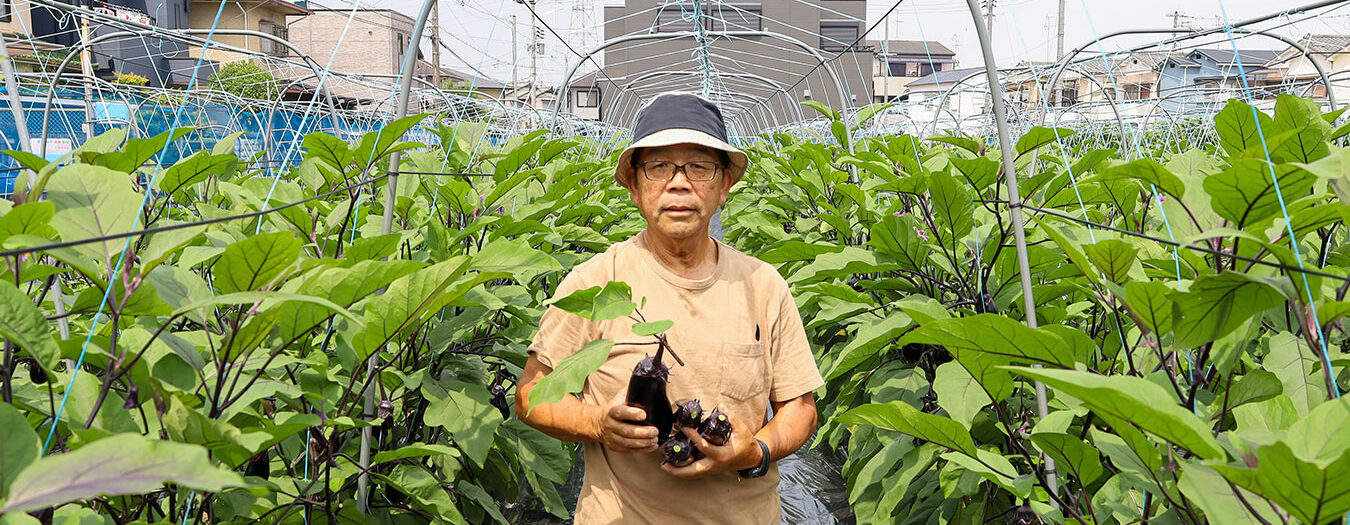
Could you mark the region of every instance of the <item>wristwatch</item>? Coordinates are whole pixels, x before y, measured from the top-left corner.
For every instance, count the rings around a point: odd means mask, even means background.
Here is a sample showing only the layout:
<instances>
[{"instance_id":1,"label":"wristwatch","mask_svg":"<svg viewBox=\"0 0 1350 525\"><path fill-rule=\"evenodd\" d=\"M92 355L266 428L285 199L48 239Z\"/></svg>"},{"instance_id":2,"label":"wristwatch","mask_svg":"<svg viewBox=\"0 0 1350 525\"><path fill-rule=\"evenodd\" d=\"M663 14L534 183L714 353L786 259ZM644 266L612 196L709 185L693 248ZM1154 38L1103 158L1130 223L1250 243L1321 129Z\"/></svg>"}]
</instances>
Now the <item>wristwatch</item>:
<instances>
[{"instance_id":1,"label":"wristwatch","mask_svg":"<svg viewBox=\"0 0 1350 525\"><path fill-rule=\"evenodd\" d=\"M739 476L746 479L753 478L758 478L764 476L768 470L770 459L769 447L762 441L756 438L756 442L762 451L762 458L758 466L738 471Z\"/></svg>"}]
</instances>

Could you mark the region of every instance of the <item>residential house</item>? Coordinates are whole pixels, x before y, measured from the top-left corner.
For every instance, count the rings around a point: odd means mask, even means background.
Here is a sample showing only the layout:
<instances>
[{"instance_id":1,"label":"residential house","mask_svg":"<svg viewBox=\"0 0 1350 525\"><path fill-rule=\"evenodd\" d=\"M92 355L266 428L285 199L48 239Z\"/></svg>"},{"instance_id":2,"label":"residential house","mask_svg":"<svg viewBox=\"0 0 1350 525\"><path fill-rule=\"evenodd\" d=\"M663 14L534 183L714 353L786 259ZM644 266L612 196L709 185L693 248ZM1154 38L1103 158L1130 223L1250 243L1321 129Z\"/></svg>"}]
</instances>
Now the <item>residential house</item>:
<instances>
[{"instance_id":1,"label":"residential house","mask_svg":"<svg viewBox=\"0 0 1350 525\"><path fill-rule=\"evenodd\" d=\"M911 120L922 121L959 119L992 111L990 97L987 90L963 89L968 87L985 85L985 69L980 67L940 71L915 79L907 84L905 94L900 97L901 106Z\"/></svg>"},{"instance_id":2,"label":"residential house","mask_svg":"<svg viewBox=\"0 0 1350 525\"><path fill-rule=\"evenodd\" d=\"M598 71L591 71L572 81L568 87L567 104L566 108L567 112L579 118L591 120L602 120L603 113L601 91L600 86L604 81Z\"/></svg>"},{"instance_id":3,"label":"residential house","mask_svg":"<svg viewBox=\"0 0 1350 525\"><path fill-rule=\"evenodd\" d=\"M884 41L868 40L864 43L872 49L875 55L872 76L874 102L887 102L895 100L904 94L906 86L916 79L927 76L935 72L953 70L957 65L957 60L954 52L938 41L892 40Z\"/></svg>"},{"instance_id":4,"label":"residential house","mask_svg":"<svg viewBox=\"0 0 1350 525\"><path fill-rule=\"evenodd\" d=\"M1321 66L1330 76L1333 87L1350 82L1350 70L1335 69L1332 58L1350 47L1350 35L1326 34L1308 34L1299 39L1298 44L1308 51L1307 56L1295 46L1290 46L1278 54L1252 77L1253 87L1266 92L1291 91L1295 94L1325 101L1327 96L1327 86L1323 83L1317 67ZM1338 102L1343 102L1346 96L1350 96L1350 84L1334 91Z\"/></svg>"},{"instance_id":5,"label":"residential house","mask_svg":"<svg viewBox=\"0 0 1350 525\"><path fill-rule=\"evenodd\" d=\"M41 71L55 66L64 56L64 46L33 37L32 4L25 0L0 0L0 33L3 33L7 53L11 58L17 72L21 73Z\"/></svg>"},{"instance_id":6,"label":"residential house","mask_svg":"<svg viewBox=\"0 0 1350 525\"><path fill-rule=\"evenodd\" d=\"M1278 52L1271 50L1241 50L1237 53L1229 49L1195 49L1183 54L1172 54L1159 65L1158 97L1162 99L1161 105L1170 111L1184 110L1189 105L1218 103L1242 92L1243 88L1242 74L1251 76L1275 58Z\"/></svg>"},{"instance_id":7,"label":"residential house","mask_svg":"<svg viewBox=\"0 0 1350 525\"><path fill-rule=\"evenodd\" d=\"M718 100L735 133L753 134L764 128L799 120L799 102L810 99L838 107L866 105L872 101L872 50L858 41L865 29L867 0L831 0L817 3L792 0L765 0L711 4L689 0L610 0L604 8L604 35L606 40L643 35L640 39L611 46L603 51L603 81L585 89L597 94L583 102L603 105L598 118L613 125L627 126L643 100L663 90L707 91ZM705 50L700 50L695 37L714 32ZM722 32L763 32L736 36L716 36ZM826 67L838 78L838 85L827 72ZM826 59L827 65L821 65L818 56Z\"/></svg>"},{"instance_id":8,"label":"residential house","mask_svg":"<svg viewBox=\"0 0 1350 525\"><path fill-rule=\"evenodd\" d=\"M92 71L99 77L111 79L118 73L133 73L148 79L151 86L162 87L169 84L173 71L184 58L174 58L182 55L188 46L174 42L137 37L106 40L90 47ZM189 0L108 0L91 2L90 9L104 16L171 30L188 28ZM80 41L82 27L48 9L33 9L32 3L3 2L22 15L10 22L20 24L20 31L48 44L72 51ZM91 38L124 30L113 25L93 23L88 27ZM79 72L78 58L71 61L72 68ZM49 64L50 69L57 64Z\"/></svg>"}]
</instances>

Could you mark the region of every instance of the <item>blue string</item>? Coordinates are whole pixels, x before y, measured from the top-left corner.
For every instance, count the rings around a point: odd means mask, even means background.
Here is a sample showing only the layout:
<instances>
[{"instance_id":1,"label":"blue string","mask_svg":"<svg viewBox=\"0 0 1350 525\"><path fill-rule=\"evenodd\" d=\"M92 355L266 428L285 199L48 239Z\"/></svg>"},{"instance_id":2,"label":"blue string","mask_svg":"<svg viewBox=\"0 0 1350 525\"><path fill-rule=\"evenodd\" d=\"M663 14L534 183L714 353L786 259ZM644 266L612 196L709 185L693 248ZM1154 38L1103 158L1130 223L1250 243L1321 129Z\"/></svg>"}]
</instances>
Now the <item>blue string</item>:
<instances>
[{"instance_id":1,"label":"blue string","mask_svg":"<svg viewBox=\"0 0 1350 525\"><path fill-rule=\"evenodd\" d=\"M1282 193L1259 118L1259 112L1252 103L1254 98L1246 78L1246 74L1241 52L1238 47L1222 0L1217 0L1224 20L1224 30L1234 50L1240 81L1255 123L1265 157L1266 164L1285 223L1293 253L1300 269L1304 269L1304 264L1300 254L1299 245ZM1314 321L1312 329L1316 330L1325 372L1333 379L1328 386L1333 398L1340 398L1339 388L1334 379L1334 375L1316 306L1307 277L1306 273L1300 272L1308 302ZM1349 512L1346 519L1350 519Z\"/></svg>"},{"instance_id":2,"label":"blue string","mask_svg":"<svg viewBox=\"0 0 1350 525\"><path fill-rule=\"evenodd\" d=\"M189 498L185 507L181 523L181 525L186 525L191 511L192 506L195 496L195 490L190 493Z\"/></svg>"},{"instance_id":3,"label":"blue string","mask_svg":"<svg viewBox=\"0 0 1350 525\"><path fill-rule=\"evenodd\" d=\"M113 271L109 276L108 283L99 306L93 318L88 334L72 371L72 375L53 420L41 452L40 457L48 452L74 383L78 376L89 346L97 330L99 320L109 299L117 277L121 272L133 237L128 237L125 242ZM173 123L169 128L165 145L158 154L155 169L149 181L139 209L143 211L152 193L149 188L153 187L163 169L164 154L175 138L175 131L181 123L182 113L187 103L175 109ZM217 28L226 2L221 0L206 39L207 45L213 40L214 32ZM194 66L192 76L189 82L188 92L195 87L202 62L206 55L205 51L199 55ZM134 217L131 228L134 230L139 223L142 214L138 212ZM117 349L113 348L108 351L115 353Z\"/></svg>"}]
</instances>

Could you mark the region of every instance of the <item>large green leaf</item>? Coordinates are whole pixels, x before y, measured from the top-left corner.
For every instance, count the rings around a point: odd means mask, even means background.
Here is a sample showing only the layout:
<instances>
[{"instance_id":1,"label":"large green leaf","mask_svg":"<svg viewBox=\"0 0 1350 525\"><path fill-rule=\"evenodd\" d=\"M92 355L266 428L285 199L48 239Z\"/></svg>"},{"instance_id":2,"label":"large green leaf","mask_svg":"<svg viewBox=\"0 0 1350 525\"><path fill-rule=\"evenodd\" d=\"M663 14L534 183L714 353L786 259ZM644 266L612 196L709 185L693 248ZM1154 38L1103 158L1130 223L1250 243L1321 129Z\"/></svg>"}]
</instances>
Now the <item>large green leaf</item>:
<instances>
[{"instance_id":1,"label":"large green leaf","mask_svg":"<svg viewBox=\"0 0 1350 525\"><path fill-rule=\"evenodd\" d=\"M1094 481L1104 472L1100 459L1100 452L1077 437L1062 433L1039 432L1032 435L1031 439L1037 448L1054 459L1059 470L1070 474L1084 486L1090 485Z\"/></svg>"},{"instance_id":2,"label":"large green leaf","mask_svg":"<svg viewBox=\"0 0 1350 525\"><path fill-rule=\"evenodd\" d=\"M1317 525L1339 521L1350 508L1350 485L1344 481L1350 478L1350 450L1328 461L1312 462L1298 458L1286 443L1279 442L1258 448L1256 455L1256 469L1224 464L1209 464L1212 468L1233 483L1271 500L1304 523Z\"/></svg>"},{"instance_id":3,"label":"large green leaf","mask_svg":"<svg viewBox=\"0 0 1350 525\"><path fill-rule=\"evenodd\" d=\"M1090 409L1133 424L1205 459L1220 459L1225 457L1225 452L1211 434L1210 429L1193 414L1178 405L1174 398L1158 384L1133 376L1104 376L1076 370L1059 370L1007 367L1013 373L1042 381L1048 386L1076 398Z\"/></svg>"},{"instance_id":4,"label":"large green leaf","mask_svg":"<svg viewBox=\"0 0 1350 525\"><path fill-rule=\"evenodd\" d=\"M369 132L362 136L360 143L352 149L353 160L358 166L367 169L374 163L388 154L404 147L395 144L414 126L430 115L425 113L405 117L388 123L377 130Z\"/></svg>"},{"instance_id":5,"label":"large green leaf","mask_svg":"<svg viewBox=\"0 0 1350 525\"><path fill-rule=\"evenodd\" d=\"M937 394L938 405L944 409L951 418L969 428L980 411L992 402L988 395L966 369L956 362L947 362L937 367L932 386L933 391Z\"/></svg>"},{"instance_id":6,"label":"large green leaf","mask_svg":"<svg viewBox=\"0 0 1350 525\"><path fill-rule=\"evenodd\" d=\"M1018 158L1038 148L1076 134L1076 131L1066 128L1049 128L1037 126L1031 129L1018 140L1015 147Z\"/></svg>"},{"instance_id":7,"label":"large green leaf","mask_svg":"<svg viewBox=\"0 0 1350 525\"><path fill-rule=\"evenodd\" d=\"M1253 315L1282 304L1285 299L1279 290L1266 282L1242 273L1227 271L1221 274L1201 276L1194 281L1187 292L1174 292L1169 296L1173 303L1173 321L1175 333L1175 344L1180 348L1187 349L1221 338L1234 330Z\"/></svg>"},{"instance_id":8,"label":"large green leaf","mask_svg":"<svg viewBox=\"0 0 1350 525\"><path fill-rule=\"evenodd\" d=\"M75 451L43 458L31 464L16 477L6 503L0 513L32 511L102 495L107 496L146 493L168 482L203 491L216 492L225 488L244 486L243 480L235 473L212 466L205 449L195 445L153 440L134 434L118 434L86 445Z\"/></svg>"},{"instance_id":9,"label":"large green leaf","mask_svg":"<svg viewBox=\"0 0 1350 525\"><path fill-rule=\"evenodd\" d=\"M598 286L576 291L562 297L552 299L545 303L595 322L610 320L629 315L636 309L636 305L631 301L631 289L627 284L620 281L610 281L602 287Z\"/></svg>"},{"instance_id":10,"label":"large green leaf","mask_svg":"<svg viewBox=\"0 0 1350 525\"><path fill-rule=\"evenodd\" d=\"M540 274L563 270L562 266L550 255L531 246L526 241L519 239L497 239L487 244L473 257L473 267L481 270L507 272L512 274L521 284L527 284Z\"/></svg>"},{"instance_id":11,"label":"large green leaf","mask_svg":"<svg viewBox=\"0 0 1350 525\"><path fill-rule=\"evenodd\" d=\"M1086 254L1094 265L1100 270L1105 278L1118 284L1124 284L1128 278L1128 274L1135 261L1138 250L1133 244L1127 241L1114 239L1107 239L1084 247Z\"/></svg>"},{"instance_id":12,"label":"large green leaf","mask_svg":"<svg viewBox=\"0 0 1350 525\"><path fill-rule=\"evenodd\" d=\"M0 282L0 336L14 343L37 361L45 371L50 373L56 368L61 356L50 326L44 313L35 306L30 298L8 281Z\"/></svg>"},{"instance_id":13,"label":"large green leaf","mask_svg":"<svg viewBox=\"0 0 1350 525\"><path fill-rule=\"evenodd\" d=\"M878 273L900 269L901 266L889 261L872 251L850 246L837 253L826 253L821 255L813 262L803 267L786 279L790 282L799 285L822 280L862 273Z\"/></svg>"},{"instance_id":14,"label":"large green leaf","mask_svg":"<svg viewBox=\"0 0 1350 525\"><path fill-rule=\"evenodd\" d=\"M1124 283L1125 301L1139 321L1151 332L1159 337L1170 333L1172 329L1173 303L1169 296L1174 290L1164 283L1157 281L1133 281Z\"/></svg>"},{"instance_id":15,"label":"large green leaf","mask_svg":"<svg viewBox=\"0 0 1350 525\"><path fill-rule=\"evenodd\" d=\"M1096 180L1130 179L1140 181L1150 185L1162 192L1177 198L1184 197L1186 188L1181 179L1157 161L1152 159L1140 159L1131 162L1114 166L1105 170L1098 176L1080 181L1084 183Z\"/></svg>"},{"instance_id":16,"label":"large green leaf","mask_svg":"<svg viewBox=\"0 0 1350 525\"><path fill-rule=\"evenodd\" d=\"M166 131L154 137L135 139L128 139L124 145L119 149L98 155L93 158L93 164L126 173L135 172L162 150L168 148L172 142L181 138L194 129L185 127Z\"/></svg>"},{"instance_id":17,"label":"large green leaf","mask_svg":"<svg viewBox=\"0 0 1350 525\"><path fill-rule=\"evenodd\" d=\"M846 346L836 354L824 372L825 379L830 380L847 373L879 352L889 348L889 344L907 331L914 324L907 313L898 310L890 312L883 318L869 316L863 321L856 324L857 330Z\"/></svg>"},{"instance_id":18,"label":"large green leaf","mask_svg":"<svg viewBox=\"0 0 1350 525\"><path fill-rule=\"evenodd\" d=\"M1255 525L1280 522L1273 509L1266 505L1258 504L1258 496L1245 489L1232 487L1215 471L1200 464L1187 462L1183 464L1181 475L1178 481L1178 488L1186 497L1197 504L1211 523ZM1255 509L1258 514L1254 516L1248 509Z\"/></svg>"},{"instance_id":19,"label":"large green leaf","mask_svg":"<svg viewBox=\"0 0 1350 525\"><path fill-rule=\"evenodd\" d=\"M973 203L969 187L956 181L956 179L944 173L934 173L929 178L929 189L934 220L938 229L939 241L948 246L954 246L974 228Z\"/></svg>"},{"instance_id":20,"label":"large green leaf","mask_svg":"<svg viewBox=\"0 0 1350 525\"><path fill-rule=\"evenodd\" d=\"M274 284L274 280L294 264L299 256L303 242L291 232L279 231L252 236L227 246L214 267L215 286L221 292L226 293L261 290Z\"/></svg>"},{"instance_id":21,"label":"large green leaf","mask_svg":"<svg viewBox=\"0 0 1350 525\"><path fill-rule=\"evenodd\" d=\"M1061 335L1045 328L1033 329L1015 320L993 314L979 314L971 317L934 320L924 324L903 338L900 344L919 343L942 345L977 380L993 401L1000 401L1012 393L1012 378L999 366L1013 363L1040 364L1053 367L1070 368L1080 359Z\"/></svg>"},{"instance_id":22,"label":"large green leaf","mask_svg":"<svg viewBox=\"0 0 1350 525\"><path fill-rule=\"evenodd\" d=\"M429 402L424 418L426 424L443 427L450 432L455 444L470 457L481 468L491 448L497 428L503 421L500 413L492 404L492 396L483 386L456 381L446 381L442 383L431 382L423 383L422 390Z\"/></svg>"},{"instance_id":23,"label":"large green leaf","mask_svg":"<svg viewBox=\"0 0 1350 525\"><path fill-rule=\"evenodd\" d=\"M1290 427L1286 441L1295 455L1301 459L1321 465L1325 465L1344 455L1350 448L1350 398L1341 397L1318 404L1304 417Z\"/></svg>"},{"instance_id":24,"label":"large green leaf","mask_svg":"<svg viewBox=\"0 0 1350 525\"><path fill-rule=\"evenodd\" d=\"M976 449L970 434L960 423L945 417L924 413L904 402L894 401L887 403L878 403L866 404L852 409L836 418L842 424L865 424L903 433L976 457Z\"/></svg>"},{"instance_id":25,"label":"large green leaf","mask_svg":"<svg viewBox=\"0 0 1350 525\"><path fill-rule=\"evenodd\" d=\"M1220 143L1224 150L1231 156L1236 156L1253 147L1262 148L1262 132L1267 133L1274 128L1272 119L1264 113L1257 111L1251 106L1236 98L1231 98L1214 119L1215 127L1220 139Z\"/></svg>"},{"instance_id":26,"label":"large green leaf","mask_svg":"<svg viewBox=\"0 0 1350 525\"><path fill-rule=\"evenodd\" d=\"M215 155L202 151L179 161L165 171L156 185L160 191L171 194L179 191L186 187L202 182L213 175L221 175L234 171L239 159L233 155Z\"/></svg>"},{"instance_id":27,"label":"large green leaf","mask_svg":"<svg viewBox=\"0 0 1350 525\"><path fill-rule=\"evenodd\" d=\"M1282 386L1282 392L1289 397L1298 414L1306 414L1314 407L1329 397L1322 374L1320 360L1307 346L1306 342L1289 332L1281 332L1271 336L1267 342L1268 351L1262 361L1263 368L1276 376Z\"/></svg>"},{"instance_id":28,"label":"large green leaf","mask_svg":"<svg viewBox=\"0 0 1350 525\"><path fill-rule=\"evenodd\" d=\"M394 467L387 480L401 492L409 496L414 506L437 518L437 522L445 522L453 524L462 524L467 523L439 478L419 465L402 464Z\"/></svg>"},{"instance_id":29,"label":"large green leaf","mask_svg":"<svg viewBox=\"0 0 1350 525\"><path fill-rule=\"evenodd\" d=\"M1230 167L1205 179L1203 185L1210 198L1210 203L1214 211L1220 216L1241 228L1251 225L1264 227L1268 221L1281 213L1281 196L1286 204L1308 195L1317 179L1315 175L1297 165L1285 164L1274 166L1262 159L1242 158L1233 160ZM1276 189L1276 180L1278 180L1278 193Z\"/></svg>"},{"instance_id":30,"label":"large green leaf","mask_svg":"<svg viewBox=\"0 0 1350 525\"><path fill-rule=\"evenodd\" d=\"M130 232L138 218L142 196L133 189L131 177L124 173L97 166L77 164L59 169L53 174L46 187L47 198L55 204L56 212L50 223L60 231L63 241L100 238L109 235ZM79 245L73 248L93 260L101 268L114 264L119 254L128 244L127 239L113 239Z\"/></svg>"},{"instance_id":31,"label":"large green leaf","mask_svg":"<svg viewBox=\"0 0 1350 525\"><path fill-rule=\"evenodd\" d=\"M350 338L352 346L361 360L380 350L389 342L422 325L445 306L461 297L471 289L481 283L506 276L498 273L480 273L461 279L470 263L469 257L457 257L439 263L393 281L382 295L370 299L365 303L364 327Z\"/></svg>"},{"instance_id":32,"label":"large green leaf","mask_svg":"<svg viewBox=\"0 0 1350 525\"><path fill-rule=\"evenodd\" d=\"M4 499L17 475L27 466L40 456L40 440L22 413L9 403L0 403L0 500Z\"/></svg>"},{"instance_id":33,"label":"large green leaf","mask_svg":"<svg viewBox=\"0 0 1350 525\"><path fill-rule=\"evenodd\" d=\"M568 394L578 392L584 387L587 377L601 367L608 358L614 344L611 340L600 339L587 344L573 354L565 358L549 373L535 384L528 394L530 411L540 404L556 403Z\"/></svg>"}]
</instances>

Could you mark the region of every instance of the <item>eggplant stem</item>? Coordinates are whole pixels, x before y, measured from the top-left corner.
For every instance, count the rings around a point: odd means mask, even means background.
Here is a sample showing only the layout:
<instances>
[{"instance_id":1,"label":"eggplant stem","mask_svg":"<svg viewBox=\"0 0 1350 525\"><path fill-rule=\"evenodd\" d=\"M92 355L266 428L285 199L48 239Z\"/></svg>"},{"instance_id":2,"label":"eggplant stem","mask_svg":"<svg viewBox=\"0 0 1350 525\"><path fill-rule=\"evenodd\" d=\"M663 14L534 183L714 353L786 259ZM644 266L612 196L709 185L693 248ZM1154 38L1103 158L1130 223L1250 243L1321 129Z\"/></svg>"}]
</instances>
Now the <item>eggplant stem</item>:
<instances>
[{"instance_id":1,"label":"eggplant stem","mask_svg":"<svg viewBox=\"0 0 1350 525\"><path fill-rule=\"evenodd\" d=\"M662 350L668 350L677 363L681 366L685 366L685 364L669 344L664 334L656 336L660 344L658 350L656 361L660 362Z\"/></svg>"}]
</instances>

